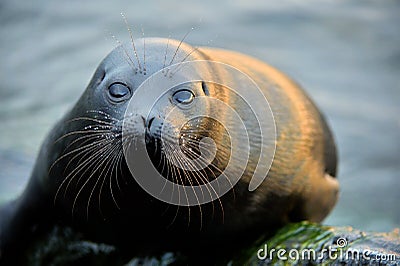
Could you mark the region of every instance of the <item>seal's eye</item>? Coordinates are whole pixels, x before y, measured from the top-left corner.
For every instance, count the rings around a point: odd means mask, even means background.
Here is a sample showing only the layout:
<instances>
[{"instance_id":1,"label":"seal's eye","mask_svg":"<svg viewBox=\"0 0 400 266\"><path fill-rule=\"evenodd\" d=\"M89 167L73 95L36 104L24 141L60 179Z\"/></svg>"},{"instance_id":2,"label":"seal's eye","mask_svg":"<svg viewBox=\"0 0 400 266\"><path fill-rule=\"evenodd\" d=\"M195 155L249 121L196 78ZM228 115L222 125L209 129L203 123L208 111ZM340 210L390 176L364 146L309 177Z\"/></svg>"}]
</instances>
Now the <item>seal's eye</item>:
<instances>
[{"instance_id":1,"label":"seal's eye","mask_svg":"<svg viewBox=\"0 0 400 266\"><path fill-rule=\"evenodd\" d=\"M108 93L111 100L115 102L121 102L125 100L130 98L131 94L131 91L129 87L125 84L117 82L112 84L108 87Z\"/></svg>"},{"instance_id":2,"label":"seal's eye","mask_svg":"<svg viewBox=\"0 0 400 266\"><path fill-rule=\"evenodd\" d=\"M179 104L189 104L193 102L194 98L195 97L193 92L189 90L185 89L184 90L180 90L175 92L172 97L175 102Z\"/></svg>"}]
</instances>

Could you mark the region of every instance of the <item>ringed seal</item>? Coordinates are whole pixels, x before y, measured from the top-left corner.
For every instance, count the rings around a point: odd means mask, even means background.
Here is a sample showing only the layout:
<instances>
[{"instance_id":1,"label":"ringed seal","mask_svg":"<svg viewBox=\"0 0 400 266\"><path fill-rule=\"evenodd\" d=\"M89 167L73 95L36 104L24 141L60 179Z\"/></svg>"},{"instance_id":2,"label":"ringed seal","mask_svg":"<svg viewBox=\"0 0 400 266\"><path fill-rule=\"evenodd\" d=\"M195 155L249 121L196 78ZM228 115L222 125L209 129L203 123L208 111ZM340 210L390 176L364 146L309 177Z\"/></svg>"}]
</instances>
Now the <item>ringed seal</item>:
<instances>
[{"instance_id":1,"label":"ringed seal","mask_svg":"<svg viewBox=\"0 0 400 266\"><path fill-rule=\"evenodd\" d=\"M240 249L241 245L235 239L248 243L265 234L270 234L285 223L306 220L320 222L329 212L337 201L338 183L335 177L337 160L335 145L327 123L310 98L295 82L274 68L261 61L237 52L205 47L195 48L183 42L158 38L145 38L116 48L101 62L84 93L75 105L52 129L43 143L28 185L23 194L1 210L0 236L3 259L16 251L17 247L28 240L32 232L39 231L50 224L61 223L73 226L94 240L114 243L134 254L156 250L177 250L190 253L205 247L209 251L222 252L221 246L228 250ZM236 145L245 155L245 135L248 139L246 162L237 182L226 194L204 204L180 206L159 200L145 191L132 176L125 151L134 150L137 142L144 139L147 154L154 167L165 179L183 186L194 188L215 180L227 167ZM226 63L256 83L267 101L243 98L223 84L200 80L179 84L164 91L156 101L148 103L146 93L151 93L151 76L157 73L167 80L174 77L184 62L205 61L204 65L193 70L200 77L207 72L227 82L236 78L233 74L215 67L214 62ZM267 104L272 112L274 121L274 135L259 136L263 129L251 107L262 108ZM274 153L268 173L254 191L249 191L249 184L258 164L270 166L261 155L264 146ZM242 120L247 132L242 134L230 115L222 109L211 107L211 99L215 99L234 108L235 112ZM212 149L209 166L188 169L183 167L182 159L196 160ZM130 112L126 112L131 98L138 94L138 88L147 82L150 91L143 91ZM171 142L176 141L181 151L169 150L170 157L166 156ZM134 112L140 109L147 108L152 104L147 117ZM190 112L204 114L182 123ZM204 99L200 105L190 105L198 98ZM176 117L166 119L173 107ZM218 119L208 118L218 113ZM136 153L132 160L141 159ZM213 143L201 141L210 138Z\"/></svg>"}]
</instances>

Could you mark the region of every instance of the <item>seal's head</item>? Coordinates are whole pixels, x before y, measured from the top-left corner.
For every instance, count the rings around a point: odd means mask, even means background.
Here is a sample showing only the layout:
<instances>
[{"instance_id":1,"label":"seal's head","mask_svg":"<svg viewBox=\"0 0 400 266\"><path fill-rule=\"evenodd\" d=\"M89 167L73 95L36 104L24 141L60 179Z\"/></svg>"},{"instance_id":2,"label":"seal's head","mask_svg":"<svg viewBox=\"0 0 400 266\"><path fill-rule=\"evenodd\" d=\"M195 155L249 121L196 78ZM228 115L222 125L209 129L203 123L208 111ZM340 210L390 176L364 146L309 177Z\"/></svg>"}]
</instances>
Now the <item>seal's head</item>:
<instances>
[{"instance_id":1,"label":"seal's head","mask_svg":"<svg viewBox=\"0 0 400 266\"><path fill-rule=\"evenodd\" d=\"M64 152L56 154L48 175L56 181L54 202L72 209L72 216L86 216L87 220L91 212L99 210L104 215L103 209L112 204L110 208L118 210L122 207L118 199L124 189L123 184L131 179L132 171L128 171L130 151L136 152L132 161L138 161L138 141L144 140L146 150L142 152L147 154L154 168L169 181L182 185L193 186L205 184L217 176L215 172L223 170L230 152L229 134L224 126L214 119L210 118L212 112L218 111L209 109L208 97L218 94L216 85L201 79L205 71L211 71L202 67L197 70L199 78L193 81L181 82L176 83L175 77L185 62L208 59L205 55L192 46L175 40L146 38L138 40L134 43L118 46L101 62L87 88L75 106L65 118L61 137L56 140L55 149ZM138 90L144 83L152 88ZM149 176L147 171L138 175Z\"/></svg>"}]
</instances>

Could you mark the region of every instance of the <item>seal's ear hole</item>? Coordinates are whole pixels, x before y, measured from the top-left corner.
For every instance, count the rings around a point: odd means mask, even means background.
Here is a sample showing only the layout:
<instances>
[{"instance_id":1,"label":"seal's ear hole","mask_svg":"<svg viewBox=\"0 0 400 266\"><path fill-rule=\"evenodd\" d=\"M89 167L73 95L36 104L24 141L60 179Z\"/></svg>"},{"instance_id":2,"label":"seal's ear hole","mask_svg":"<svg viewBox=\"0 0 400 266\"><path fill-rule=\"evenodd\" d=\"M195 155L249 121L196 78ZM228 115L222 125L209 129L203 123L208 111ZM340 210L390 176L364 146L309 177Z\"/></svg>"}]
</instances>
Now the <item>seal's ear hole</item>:
<instances>
[{"instance_id":1,"label":"seal's ear hole","mask_svg":"<svg viewBox=\"0 0 400 266\"><path fill-rule=\"evenodd\" d=\"M131 91L129 87L125 84L124 83L116 82L117 83L112 83L108 88L108 96L110 100L116 103L118 103L126 100L130 98L131 96Z\"/></svg>"},{"instance_id":2,"label":"seal's ear hole","mask_svg":"<svg viewBox=\"0 0 400 266\"><path fill-rule=\"evenodd\" d=\"M102 82L104 79L106 75L106 71L103 70L102 74L101 72L100 82Z\"/></svg>"},{"instance_id":3,"label":"seal's ear hole","mask_svg":"<svg viewBox=\"0 0 400 266\"><path fill-rule=\"evenodd\" d=\"M98 85L104 80L106 75L106 71L104 70L97 70L99 71L95 74L94 78L97 86Z\"/></svg>"},{"instance_id":4,"label":"seal's ear hole","mask_svg":"<svg viewBox=\"0 0 400 266\"><path fill-rule=\"evenodd\" d=\"M208 87L206 83L207 82L202 81L201 84L202 85L202 89L205 95L208 96L209 96L209 92Z\"/></svg>"}]
</instances>

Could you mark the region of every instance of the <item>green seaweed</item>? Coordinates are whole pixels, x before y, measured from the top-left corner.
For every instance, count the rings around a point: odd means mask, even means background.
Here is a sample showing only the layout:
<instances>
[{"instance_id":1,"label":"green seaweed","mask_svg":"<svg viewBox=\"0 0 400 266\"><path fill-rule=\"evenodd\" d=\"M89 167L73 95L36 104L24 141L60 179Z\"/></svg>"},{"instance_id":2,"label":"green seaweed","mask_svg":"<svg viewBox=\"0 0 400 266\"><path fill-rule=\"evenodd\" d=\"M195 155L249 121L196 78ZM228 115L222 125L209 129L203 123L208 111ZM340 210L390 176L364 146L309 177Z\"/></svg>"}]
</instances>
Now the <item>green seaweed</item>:
<instances>
[{"instance_id":1,"label":"green seaweed","mask_svg":"<svg viewBox=\"0 0 400 266\"><path fill-rule=\"evenodd\" d=\"M233 258L227 258L219 259L219 264L238 265L346 265L371 264L400 265L400 239L399 230L396 229L389 233L374 233L364 232L348 227L331 227L308 222L301 222L288 225L282 228L271 237L262 236L250 247L241 251ZM27 251L24 260L27 265L163 265L190 265L190 261L197 261L179 253L169 252L145 257L128 257L115 246L88 241L79 233L68 227L55 226L52 230L35 241ZM280 260L275 253L273 257L260 260L257 256L257 252L266 245L270 249L295 249L300 253L313 249L316 253L316 258L294 259ZM395 255L395 260L379 261L370 261L357 258L349 258L343 255L347 252L362 252L368 249L372 251L371 255L388 254ZM342 247L338 246L338 239L346 240L346 245ZM332 250L331 258L322 250Z\"/></svg>"}]
</instances>

